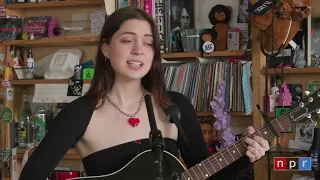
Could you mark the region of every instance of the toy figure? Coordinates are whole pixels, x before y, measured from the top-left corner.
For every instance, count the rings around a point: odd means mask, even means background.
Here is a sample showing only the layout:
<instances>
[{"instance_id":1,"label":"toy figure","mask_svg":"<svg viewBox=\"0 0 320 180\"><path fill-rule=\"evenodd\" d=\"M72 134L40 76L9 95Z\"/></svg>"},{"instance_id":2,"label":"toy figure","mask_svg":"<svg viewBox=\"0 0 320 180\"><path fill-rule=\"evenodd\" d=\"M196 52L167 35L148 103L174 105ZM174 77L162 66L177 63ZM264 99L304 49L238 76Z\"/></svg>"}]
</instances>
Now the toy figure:
<instances>
[{"instance_id":1,"label":"toy figure","mask_svg":"<svg viewBox=\"0 0 320 180\"><path fill-rule=\"evenodd\" d=\"M258 41L263 44L263 49L268 52L271 52L273 46L273 51L277 51L282 48L286 47L300 29L301 20L307 18L311 13L311 8L306 6L302 7L293 7L292 0L283 0L282 3L277 4L275 8L275 14L273 15L271 9L262 16L251 15L251 22L254 27L260 30L257 36ZM274 22L273 26L271 25L274 17ZM273 38L273 45L271 45Z\"/></svg>"},{"instance_id":2,"label":"toy figure","mask_svg":"<svg viewBox=\"0 0 320 180\"><path fill-rule=\"evenodd\" d=\"M229 29L228 23L229 23L231 16L232 9L230 6L226 6L219 4L215 6L214 6L209 13L208 19L209 17L210 22L213 26L212 29L217 35L213 42L217 51L223 51L227 49L227 33Z\"/></svg>"}]
</instances>

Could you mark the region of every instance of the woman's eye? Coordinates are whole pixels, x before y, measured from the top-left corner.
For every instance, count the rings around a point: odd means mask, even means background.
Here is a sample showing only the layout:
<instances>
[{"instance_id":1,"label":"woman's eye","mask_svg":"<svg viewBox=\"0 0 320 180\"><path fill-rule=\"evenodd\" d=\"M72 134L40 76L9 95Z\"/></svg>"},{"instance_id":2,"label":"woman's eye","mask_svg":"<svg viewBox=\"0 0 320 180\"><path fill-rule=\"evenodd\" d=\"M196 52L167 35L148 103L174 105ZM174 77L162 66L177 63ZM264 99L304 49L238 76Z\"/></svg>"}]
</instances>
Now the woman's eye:
<instances>
[{"instance_id":1,"label":"woman's eye","mask_svg":"<svg viewBox=\"0 0 320 180\"><path fill-rule=\"evenodd\" d=\"M131 43L133 41L129 40L122 40L123 43Z\"/></svg>"},{"instance_id":2,"label":"woman's eye","mask_svg":"<svg viewBox=\"0 0 320 180\"><path fill-rule=\"evenodd\" d=\"M145 42L146 45L151 46L153 47L153 43L151 42L152 43L148 42Z\"/></svg>"}]
</instances>

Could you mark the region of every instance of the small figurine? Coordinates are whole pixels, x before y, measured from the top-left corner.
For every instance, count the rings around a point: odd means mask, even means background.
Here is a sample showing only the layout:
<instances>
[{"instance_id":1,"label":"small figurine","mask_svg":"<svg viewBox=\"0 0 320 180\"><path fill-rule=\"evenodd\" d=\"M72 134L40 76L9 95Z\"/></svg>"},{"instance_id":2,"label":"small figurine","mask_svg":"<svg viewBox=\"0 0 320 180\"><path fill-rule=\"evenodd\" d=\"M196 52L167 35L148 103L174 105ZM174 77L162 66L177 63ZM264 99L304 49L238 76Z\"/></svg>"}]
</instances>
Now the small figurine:
<instances>
[{"instance_id":1,"label":"small figurine","mask_svg":"<svg viewBox=\"0 0 320 180\"><path fill-rule=\"evenodd\" d=\"M214 6L209 13L208 19L209 17L210 22L213 26L212 29L217 35L213 42L217 51L223 51L227 49L227 33L229 29L228 23L229 23L231 17L232 9L230 6L226 6L219 4L215 6Z\"/></svg>"}]
</instances>

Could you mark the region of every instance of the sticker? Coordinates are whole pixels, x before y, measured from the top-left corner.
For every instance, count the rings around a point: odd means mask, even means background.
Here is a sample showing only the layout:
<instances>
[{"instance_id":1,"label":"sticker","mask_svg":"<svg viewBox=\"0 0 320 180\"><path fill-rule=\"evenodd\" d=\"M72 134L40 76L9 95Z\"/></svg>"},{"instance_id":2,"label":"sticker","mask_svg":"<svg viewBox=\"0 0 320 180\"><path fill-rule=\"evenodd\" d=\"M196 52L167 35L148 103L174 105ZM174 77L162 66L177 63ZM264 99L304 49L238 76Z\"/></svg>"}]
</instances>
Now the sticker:
<instances>
[{"instance_id":1,"label":"sticker","mask_svg":"<svg viewBox=\"0 0 320 180\"><path fill-rule=\"evenodd\" d=\"M202 47L204 52L209 53L213 52L215 47L213 43L210 41L208 41L204 43Z\"/></svg>"},{"instance_id":2,"label":"sticker","mask_svg":"<svg viewBox=\"0 0 320 180\"><path fill-rule=\"evenodd\" d=\"M7 123L11 122L12 118L13 118L12 111L9 107L8 108L7 106L3 108L0 114L0 117L3 122Z\"/></svg>"},{"instance_id":3,"label":"sticker","mask_svg":"<svg viewBox=\"0 0 320 180\"><path fill-rule=\"evenodd\" d=\"M83 80L81 80L69 79L68 85L68 89L67 96L81 96L82 94Z\"/></svg>"},{"instance_id":4,"label":"sticker","mask_svg":"<svg viewBox=\"0 0 320 180\"><path fill-rule=\"evenodd\" d=\"M6 99L10 101L11 100L13 100L13 88L9 87L10 88L6 88L6 95L7 95Z\"/></svg>"},{"instance_id":5,"label":"sticker","mask_svg":"<svg viewBox=\"0 0 320 180\"><path fill-rule=\"evenodd\" d=\"M45 126L44 120L38 117L37 116L34 120L35 127L37 130L35 134L34 140L37 142L40 142L44 137L46 133L46 124Z\"/></svg>"},{"instance_id":6,"label":"sticker","mask_svg":"<svg viewBox=\"0 0 320 180\"><path fill-rule=\"evenodd\" d=\"M3 61L5 58L5 54L0 54L0 61Z\"/></svg>"},{"instance_id":7,"label":"sticker","mask_svg":"<svg viewBox=\"0 0 320 180\"><path fill-rule=\"evenodd\" d=\"M2 83L3 88L10 88L11 86L11 84L9 80L3 80Z\"/></svg>"},{"instance_id":8,"label":"sticker","mask_svg":"<svg viewBox=\"0 0 320 180\"><path fill-rule=\"evenodd\" d=\"M3 161L9 161L10 160L12 156L12 153L11 149L9 149L3 148L5 149L0 149L0 159Z\"/></svg>"}]
</instances>

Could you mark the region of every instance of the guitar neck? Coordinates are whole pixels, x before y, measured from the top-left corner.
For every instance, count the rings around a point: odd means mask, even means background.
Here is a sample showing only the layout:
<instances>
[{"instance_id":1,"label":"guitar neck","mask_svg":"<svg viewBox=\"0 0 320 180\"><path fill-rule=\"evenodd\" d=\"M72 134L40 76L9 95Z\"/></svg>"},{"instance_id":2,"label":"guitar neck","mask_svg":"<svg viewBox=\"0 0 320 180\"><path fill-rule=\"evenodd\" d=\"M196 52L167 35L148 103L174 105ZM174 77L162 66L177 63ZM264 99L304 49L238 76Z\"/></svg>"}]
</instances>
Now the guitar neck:
<instances>
[{"instance_id":1,"label":"guitar neck","mask_svg":"<svg viewBox=\"0 0 320 180\"><path fill-rule=\"evenodd\" d=\"M187 180L205 180L240 158L245 155L247 149L246 145L243 141L245 137L232 144L211 156L183 173L182 172L181 178ZM271 123L277 132L277 133L284 132L284 127L288 127L291 123L291 122L288 116L284 116L277 119L272 120ZM267 140L271 140L274 136L268 126L265 125L255 131L254 135L257 135Z\"/></svg>"}]
</instances>

